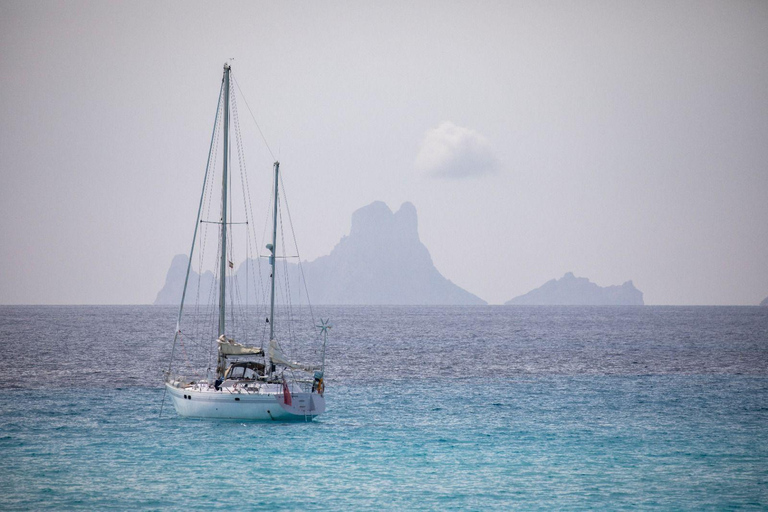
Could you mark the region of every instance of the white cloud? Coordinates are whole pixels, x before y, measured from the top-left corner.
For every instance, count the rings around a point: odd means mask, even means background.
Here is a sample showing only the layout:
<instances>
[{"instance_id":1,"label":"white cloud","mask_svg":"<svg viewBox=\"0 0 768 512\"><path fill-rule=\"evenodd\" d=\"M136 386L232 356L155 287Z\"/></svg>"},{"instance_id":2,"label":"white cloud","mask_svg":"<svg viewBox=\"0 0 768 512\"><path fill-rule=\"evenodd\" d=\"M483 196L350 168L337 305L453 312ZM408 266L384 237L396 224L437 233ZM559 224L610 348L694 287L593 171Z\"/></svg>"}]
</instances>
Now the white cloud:
<instances>
[{"instance_id":1,"label":"white cloud","mask_svg":"<svg viewBox=\"0 0 768 512\"><path fill-rule=\"evenodd\" d=\"M458 179L471 177L494 172L498 165L489 141L481 134L468 128L457 126L447 120L435 128L428 130L421 145L415 164L417 169L433 176Z\"/></svg>"}]
</instances>

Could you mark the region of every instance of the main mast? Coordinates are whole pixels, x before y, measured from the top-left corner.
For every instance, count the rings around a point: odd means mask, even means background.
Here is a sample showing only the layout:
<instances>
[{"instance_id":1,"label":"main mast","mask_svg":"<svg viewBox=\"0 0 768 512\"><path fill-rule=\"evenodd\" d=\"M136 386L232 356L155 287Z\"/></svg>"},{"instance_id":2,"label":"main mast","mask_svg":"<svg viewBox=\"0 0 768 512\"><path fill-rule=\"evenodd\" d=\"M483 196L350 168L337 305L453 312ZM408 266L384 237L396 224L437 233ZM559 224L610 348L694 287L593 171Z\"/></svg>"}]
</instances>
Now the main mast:
<instances>
[{"instance_id":1,"label":"main mast","mask_svg":"<svg viewBox=\"0 0 768 512\"><path fill-rule=\"evenodd\" d=\"M220 337L225 334L226 277L227 257L227 195L229 143L228 141L229 119L230 83L230 64L224 63L224 101L223 144L224 146L223 157L221 222L221 252L220 269L219 306L219 317L218 336Z\"/></svg>"}]
</instances>

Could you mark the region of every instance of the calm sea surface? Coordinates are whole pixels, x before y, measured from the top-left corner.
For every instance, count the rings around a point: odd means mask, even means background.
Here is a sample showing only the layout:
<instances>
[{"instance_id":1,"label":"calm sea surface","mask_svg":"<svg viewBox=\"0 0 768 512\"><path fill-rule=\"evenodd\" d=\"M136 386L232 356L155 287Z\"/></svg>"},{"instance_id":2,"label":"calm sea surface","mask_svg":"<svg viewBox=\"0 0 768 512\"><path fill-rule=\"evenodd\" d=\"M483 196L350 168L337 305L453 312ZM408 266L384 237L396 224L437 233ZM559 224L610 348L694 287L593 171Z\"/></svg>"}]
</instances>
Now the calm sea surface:
<instances>
[{"instance_id":1,"label":"calm sea surface","mask_svg":"<svg viewBox=\"0 0 768 512\"><path fill-rule=\"evenodd\" d=\"M316 316L330 316L335 324L328 349L326 414L313 423L281 424L200 421L177 418L172 406L159 415L163 395L161 370L168 366L176 310L163 307L5 307L0 307L0 456L0 509L341 509L453 509L457 510L514 509L768 509L768 307L317 307Z\"/></svg>"}]
</instances>

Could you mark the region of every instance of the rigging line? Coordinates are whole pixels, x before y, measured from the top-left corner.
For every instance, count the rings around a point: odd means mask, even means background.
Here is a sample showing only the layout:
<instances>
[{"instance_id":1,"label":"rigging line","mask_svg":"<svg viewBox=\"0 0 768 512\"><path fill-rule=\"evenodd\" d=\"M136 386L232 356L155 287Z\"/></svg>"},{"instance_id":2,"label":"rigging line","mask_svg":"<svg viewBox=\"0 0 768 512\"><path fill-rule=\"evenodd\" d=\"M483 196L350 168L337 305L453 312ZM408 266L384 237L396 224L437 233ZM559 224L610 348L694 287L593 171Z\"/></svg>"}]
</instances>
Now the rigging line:
<instances>
[{"instance_id":1,"label":"rigging line","mask_svg":"<svg viewBox=\"0 0 768 512\"><path fill-rule=\"evenodd\" d=\"M189 359L183 339L183 333L180 333L179 338L180 345L182 349L182 353L183 353L188 370L192 370L193 369Z\"/></svg>"},{"instance_id":2,"label":"rigging line","mask_svg":"<svg viewBox=\"0 0 768 512\"><path fill-rule=\"evenodd\" d=\"M271 217L274 198L272 193L270 193L269 198L267 202L267 208L266 213L264 217L264 222L261 239L263 244L267 239L267 232L269 221ZM273 191L275 185L274 176L273 174L272 178L270 191ZM269 288L269 283L265 283L264 298L266 302L267 292L266 288ZM271 243L271 240L268 241Z\"/></svg>"},{"instance_id":3,"label":"rigging line","mask_svg":"<svg viewBox=\"0 0 768 512\"><path fill-rule=\"evenodd\" d=\"M252 250L253 239L249 230L246 235L247 241L246 278L245 288L246 300L246 324L248 324L247 334L252 333L257 339L257 325L254 323L256 319L261 317L261 310L257 294L258 290L256 286L254 273L252 268L254 259L252 256ZM250 293L254 293L254 303L251 304ZM252 283L255 286L251 287Z\"/></svg>"},{"instance_id":4,"label":"rigging line","mask_svg":"<svg viewBox=\"0 0 768 512\"><path fill-rule=\"evenodd\" d=\"M241 128L239 122L239 111L237 107L237 96L233 88L231 97L233 118L238 162L238 168L240 173L241 189L244 205L244 214L247 224L250 220L248 214L248 197L246 190L245 176L247 176L247 167L245 159L245 150L243 145ZM246 287L245 310L241 309L240 314L242 315L245 327L244 332L247 340L247 319L248 297L248 267L247 263L249 246L249 230L246 228ZM240 290L239 279L238 281L236 293L241 305L243 304Z\"/></svg>"},{"instance_id":5,"label":"rigging line","mask_svg":"<svg viewBox=\"0 0 768 512\"><path fill-rule=\"evenodd\" d=\"M201 279L203 263L203 255L204 247L202 243L207 228L205 228L203 235L198 241L198 272L195 299L196 297L194 315L195 315L194 330L195 338L199 335L200 300ZM196 352L200 351L198 343Z\"/></svg>"},{"instance_id":6,"label":"rigging line","mask_svg":"<svg viewBox=\"0 0 768 512\"><path fill-rule=\"evenodd\" d=\"M199 270L197 291L196 296L196 307L195 312L197 320L195 323L195 332L200 339L202 324L200 320L200 300L201 282L203 274L203 268L207 243L208 227L206 224L203 228L202 236L199 240L199 247L198 254L199 258L198 265ZM213 194L212 190L216 175L216 166L212 166L212 173L205 193L207 197L204 211L207 218L210 215L212 198ZM209 159L209 163L217 161L219 147L222 119L223 114L220 110L217 117L216 132L213 154ZM198 344L197 352L203 354L202 344ZM208 297L208 303L210 303L210 297Z\"/></svg>"},{"instance_id":7,"label":"rigging line","mask_svg":"<svg viewBox=\"0 0 768 512\"><path fill-rule=\"evenodd\" d=\"M225 272L228 276L228 284L230 312L231 328L227 329L232 333L234 339L237 326L236 319L236 297L237 299L236 292L235 276L234 265L231 269L229 266L229 258L232 253L230 248L227 259L228 259L226 271ZM227 238L233 238L232 236Z\"/></svg>"},{"instance_id":8,"label":"rigging line","mask_svg":"<svg viewBox=\"0 0 768 512\"><path fill-rule=\"evenodd\" d=\"M233 281L234 266L230 271L229 264L234 253L234 232L230 230L227 238L228 244L226 256L225 275L229 274L230 278L230 285ZM234 338L236 324L235 321L235 301L234 286L229 286L229 293L231 328L232 335ZM230 177L228 184L229 188L228 198L231 208L227 208L228 219L224 219L225 223L232 220L234 215L234 208L232 204L233 193L232 190L234 180ZM226 153L226 157L228 165L228 169L232 169L231 160L231 149L232 141L230 137ZM229 125L232 125L235 117L234 106L231 102L230 107L233 115ZM233 88L230 82L230 102L232 97Z\"/></svg>"},{"instance_id":9,"label":"rigging line","mask_svg":"<svg viewBox=\"0 0 768 512\"><path fill-rule=\"evenodd\" d=\"M208 341L207 349L208 347L207 360L208 366L210 366L211 360L212 347L217 337L217 332L218 324L216 320L217 310L218 312L217 303L218 294L216 294L216 279L212 279L209 287L207 305L208 303L207 314L205 319L208 327L208 331L205 336ZM203 351L203 357L205 357L205 353ZM203 346L202 348L207 348Z\"/></svg>"},{"instance_id":10,"label":"rigging line","mask_svg":"<svg viewBox=\"0 0 768 512\"><path fill-rule=\"evenodd\" d=\"M245 344L249 344L249 320L248 312L250 303L249 296L249 288L250 268L249 261L251 254L251 249L250 230L246 228L245 233L246 242L245 245L245 294L244 309L242 313L243 318L242 321L244 326L243 333L243 337ZM244 209L245 219L249 219L248 215L247 204ZM245 204L246 202L246 194L243 188L243 198ZM243 181L242 177L243 171L241 167L241 182Z\"/></svg>"},{"instance_id":11,"label":"rigging line","mask_svg":"<svg viewBox=\"0 0 768 512\"><path fill-rule=\"evenodd\" d=\"M250 251L248 257L250 261L252 258L253 251L251 243L256 245L256 258L259 265L258 268L258 278L260 287L257 287L255 281L253 282L255 298L258 290L261 290L263 298L265 295L265 288L260 261L261 257L259 249L258 250L259 244L255 229L255 218L253 213L253 209L247 172L243 173L245 179L244 190L247 197L247 212L250 212L250 220L253 220L251 230L246 230L247 234L247 248ZM250 285L250 279L247 275L247 285ZM252 263L252 261L248 264L249 273ZM246 292L247 298L249 298L248 292Z\"/></svg>"},{"instance_id":12,"label":"rigging line","mask_svg":"<svg viewBox=\"0 0 768 512\"><path fill-rule=\"evenodd\" d=\"M232 99L232 106L235 132L235 136L237 151L240 174L241 184L243 195L244 206L247 206L246 195L246 186L244 176L246 176L247 165L245 159L245 153L244 146L242 142L242 135L239 123L239 113L237 107L236 95L233 90ZM248 209L244 207L244 211L247 222L248 220Z\"/></svg>"},{"instance_id":13,"label":"rigging line","mask_svg":"<svg viewBox=\"0 0 768 512\"><path fill-rule=\"evenodd\" d=\"M207 200L205 209L206 217L210 216L212 209L212 200L215 195L213 190L215 179L217 175L215 163L212 168L213 173L209 182L207 193ZM217 122L218 129L216 135L216 139L213 156L211 162L218 162L218 153L220 146L223 118L223 112L220 111ZM200 256L200 275L202 278L205 258L204 252L208 246L207 239L209 232L208 225L204 226L202 248ZM211 291L209 288L203 319L208 318L212 318L213 312L212 310L214 306L211 299ZM196 332L202 336L202 330L205 322L198 320ZM200 348L200 353L204 354L202 344ZM198 302L201 297L198 296Z\"/></svg>"},{"instance_id":14,"label":"rigging line","mask_svg":"<svg viewBox=\"0 0 768 512\"><path fill-rule=\"evenodd\" d=\"M205 186L203 194L210 196L210 189L216 175L216 169L214 163L218 153L220 128L221 122L221 100L220 102L216 120L214 127L215 135L215 139L213 143L213 151L209 151L209 158L207 164L209 170L209 174L207 182L207 186ZM199 291L196 294L196 312L199 312ZM198 252L199 258L203 259L203 254L205 243L202 244L203 249ZM206 237L207 229L203 228L202 238ZM202 243L201 237L198 237L198 244ZM199 290L199 276L198 277L198 283L197 290ZM204 199L204 205L206 204L206 200Z\"/></svg>"},{"instance_id":15,"label":"rigging line","mask_svg":"<svg viewBox=\"0 0 768 512\"><path fill-rule=\"evenodd\" d=\"M247 206L245 210L246 220L249 221L256 218L253 214L253 202L251 199L251 190L248 178L247 166L245 162L245 148L243 144L242 131L240 128L240 115L237 109L237 94L232 94L232 102L234 109L234 115L236 119L235 130L235 134L237 142L238 152L238 158L242 155L240 162L240 179L243 190L243 200ZM255 226L252 227L254 239L257 242L256 253L259 257L261 254L258 248L258 240L256 236ZM247 216L250 211L250 218Z\"/></svg>"},{"instance_id":16,"label":"rigging line","mask_svg":"<svg viewBox=\"0 0 768 512\"><path fill-rule=\"evenodd\" d=\"M236 280L234 274L232 277L232 288L234 288L234 296L236 299L235 301L234 297L232 303L233 319L238 308L234 305L238 304L242 304L242 298L240 292L239 280ZM244 317L243 311L241 306L239 313L240 313L241 317ZM235 331L233 327L233 336L237 339L234 335Z\"/></svg>"},{"instance_id":17,"label":"rigging line","mask_svg":"<svg viewBox=\"0 0 768 512\"><path fill-rule=\"evenodd\" d=\"M220 108L224 84L222 80L214 125L209 148L209 154L204 179L193 236L187 268L186 274L178 316L171 357L169 364L169 373L173 363L173 355L180 330L180 324L183 312L184 301L189 278L189 274L192 262L193 253L198 231L199 222L202 209L210 164L210 156L213 148L213 144L216 131L216 121Z\"/></svg>"},{"instance_id":18,"label":"rigging line","mask_svg":"<svg viewBox=\"0 0 768 512\"><path fill-rule=\"evenodd\" d=\"M249 259L252 259L253 250L251 244L256 244L256 251L257 261L261 259L258 242L255 230L255 218L254 216L247 171L243 172L244 178L244 195L247 196L247 212L250 212L250 220L253 220L251 230L246 230L248 235L247 238L248 242L247 247L250 252ZM259 261L258 276L260 287L256 287L256 283L254 280L254 293L261 289L263 298L265 295L265 287L260 263ZM247 284L250 284L250 280L247 276ZM251 265L248 265L249 270ZM251 237L251 231L253 236Z\"/></svg>"},{"instance_id":19,"label":"rigging line","mask_svg":"<svg viewBox=\"0 0 768 512\"><path fill-rule=\"evenodd\" d=\"M304 290L306 295L313 327L316 323L307 284L304 273L304 271L300 256L298 244L295 234L294 226L292 220L289 203L287 196L286 189L282 179L282 175L280 175L281 187L283 190L283 201L285 204L292 235L297 254L299 271L300 271L301 279L300 279L304 286Z\"/></svg>"},{"instance_id":20,"label":"rigging line","mask_svg":"<svg viewBox=\"0 0 768 512\"><path fill-rule=\"evenodd\" d=\"M288 274L287 259L283 259L283 270L286 289L286 294L288 306L288 338L291 343L291 346L295 345L295 338L293 330L293 311L290 288L290 280ZM280 230L281 242L284 252L286 247L284 239L284 234L285 234L283 226L282 208L278 203L278 213L280 224ZM292 358L293 354L287 354Z\"/></svg>"},{"instance_id":21,"label":"rigging line","mask_svg":"<svg viewBox=\"0 0 768 512\"><path fill-rule=\"evenodd\" d=\"M247 99L243 93L236 78L232 76L233 80L243 99L262 138L273 160L277 160L276 159L254 115L247 101Z\"/></svg>"},{"instance_id":22,"label":"rigging line","mask_svg":"<svg viewBox=\"0 0 768 512\"><path fill-rule=\"evenodd\" d=\"M230 269L232 286L234 289L234 298L232 304L233 316L237 318L237 325L240 330L238 337L247 336L247 306L244 305L248 298L243 299L240 272L243 266L244 265L240 264L237 273L234 269ZM246 273L247 271L247 255L246 257Z\"/></svg>"},{"instance_id":23,"label":"rigging line","mask_svg":"<svg viewBox=\"0 0 768 512\"><path fill-rule=\"evenodd\" d=\"M196 339L193 336L187 333L185 332L187 331L182 331L180 338L180 339L186 336L187 341L190 342L196 342L201 341Z\"/></svg>"},{"instance_id":24,"label":"rigging line","mask_svg":"<svg viewBox=\"0 0 768 512\"><path fill-rule=\"evenodd\" d=\"M252 258L253 252L252 244L257 244L255 233L251 234L249 230L249 249L251 252L251 256L249 260L249 268L253 268L254 262L258 267L257 272L260 287L256 285L255 276L253 273L251 279L254 286L254 300L256 301L256 305L265 304L265 287L263 279L261 264L261 258L258 254L258 250L256 250L257 255L256 258ZM261 291L261 300L259 299L258 292Z\"/></svg>"},{"instance_id":25,"label":"rigging line","mask_svg":"<svg viewBox=\"0 0 768 512\"><path fill-rule=\"evenodd\" d=\"M211 331L209 337L211 341L209 345L208 362L210 366L212 358L213 347L218 337L218 324L216 316L217 316L220 297L213 285L216 284L217 278L220 283L221 273L220 265L216 265L216 274L214 274L215 278L212 282L209 294L213 306L210 310L210 327ZM221 238L218 236L216 257L215 261L220 261L221 257Z\"/></svg>"},{"instance_id":26,"label":"rigging line","mask_svg":"<svg viewBox=\"0 0 768 512\"><path fill-rule=\"evenodd\" d=\"M238 143L238 155L242 154L241 167L241 183L244 193L244 201L247 197L246 219L250 211L250 219L255 221L255 217L253 213L253 206L248 179L247 166L245 162L245 151L242 142L242 135L239 123L239 114L236 108L236 99L237 95L233 93L232 99L235 110L235 115L237 119L236 130L236 135ZM265 302L266 291L259 260L258 273L259 281L262 294L262 302ZM258 238L255 231L255 222L251 229L253 232L253 239L256 245L256 251L257 259L261 257ZM269 216L265 216L264 234L266 231L266 223ZM237 89L242 93L238 84ZM247 101L243 95L244 100L247 105ZM248 249L251 248L249 240Z\"/></svg>"},{"instance_id":27,"label":"rigging line","mask_svg":"<svg viewBox=\"0 0 768 512\"><path fill-rule=\"evenodd\" d=\"M248 325L248 317L247 313L249 308L249 266L248 262L250 258L250 232L246 229L246 265L245 270L246 274L245 283L245 309L246 311L244 319L245 327L245 342L248 343L248 334L249 330Z\"/></svg>"},{"instance_id":28,"label":"rigging line","mask_svg":"<svg viewBox=\"0 0 768 512\"><path fill-rule=\"evenodd\" d=\"M254 289L253 289L255 304L255 314L254 318L260 318L262 315L261 311L262 311L261 305L265 305L264 303L259 301L257 294L260 288L256 286L254 274L251 270L254 263L254 258L249 257L247 261L247 267L250 277L247 277L249 285L253 280ZM263 291L263 285L260 262L260 257L256 260L259 265L258 273L259 277L259 282L262 283L262 300L264 296ZM250 231L248 231L249 236L248 239L248 247L252 254L251 244L254 244L253 239L250 235Z\"/></svg>"},{"instance_id":29,"label":"rigging line","mask_svg":"<svg viewBox=\"0 0 768 512\"><path fill-rule=\"evenodd\" d=\"M267 229L270 218L274 200L273 194L270 193L267 203L267 209L266 214L264 217L264 224L262 234L262 243L267 239ZM262 297L265 307L265 317L267 314L267 299L269 292L270 282L264 282L262 288ZM262 336L260 348L264 349L264 343L266 339L266 330L267 324L266 321L263 325ZM271 189L269 190L274 190L275 183L274 174L272 174ZM261 258L259 258L257 262L260 274L260 280L261 278ZM270 278L272 278L272 272L271 265L268 265L268 272L270 272Z\"/></svg>"},{"instance_id":30,"label":"rigging line","mask_svg":"<svg viewBox=\"0 0 768 512\"><path fill-rule=\"evenodd\" d=\"M214 326L216 321L215 316L217 302L213 297L216 281L215 274L209 285L205 302L206 306L202 318L198 319L197 331L201 340L199 351L202 359L204 360L206 354L204 345L202 339L207 338L210 352L210 345L217 337L212 335L216 329ZM212 203L213 199L216 195L213 191L216 174L216 166L214 163L213 168L214 173L211 180L209 180L208 196L206 208L206 216L210 216L212 209ZM223 121L223 110L218 117L218 129L216 139L215 153L213 157L212 162L218 161L218 152L221 147L221 137ZM207 224L204 230L203 252L208 247L207 238L209 231ZM218 260L220 245L220 241L217 236L216 259ZM200 269L201 267L201 278L204 259L204 255L201 253Z\"/></svg>"},{"instance_id":31,"label":"rigging line","mask_svg":"<svg viewBox=\"0 0 768 512\"><path fill-rule=\"evenodd\" d=\"M264 343L267 336L267 326L266 322L262 322L262 331L260 341L260 347L263 351L264 347ZM262 314L261 317L265 317L265 314ZM266 312L266 307L264 311Z\"/></svg>"},{"instance_id":32,"label":"rigging line","mask_svg":"<svg viewBox=\"0 0 768 512\"><path fill-rule=\"evenodd\" d=\"M201 356L205 359L205 346L202 341L203 338L210 339L216 339L213 335L215 319L216 304L217 302L214 298L214 291L216 287L216 281L215 277L210 280L204 302L205 306L202 317L198 321L198 328L199 336L201 340L200 351ZM216 259L218 259L219 248L217 243L216 252ZM202 269L203 263L201 259L201 278L203 274ZM206 239L208 231L206 228ZM209 246L206 242L205 247Z\"/></svg>"},{"instance_id":33,"label":"rigging line","mask_svg":"<svg viewBox=\"0 0 768 512\"><path fill-rule=\"evenodd\" d=\"M236 311L238 318L239 337L242 339L247 339L247 330L248 326L247 319L247 271L248 249L247 245L248 231L246 229L246 240L238 243L244 248L244 255L242 261L239 260L240 256L238 256L238 264L237 270L232 269L235 289L236 303ZM242 285L245 273L246 285ZM245 287L245 294L243 291Z\"/></svg>"},{"instance_id":34,"label":"rigging line","mask_svg":"<svg viewBox=\"0 0 768 512\"><path fill-rule=\"evenodd\" d=\"M202 270L202 253L204 249L201 243L203 240L198 240L198 273L196 287L196 292L195 296L196 298L194 314L195 321L194 324L194 340L198 337L199 333L200 301L200 294ZM198 341L195 341L195 355L200 354L200 345Z\"/></svg>"}]
</instances>

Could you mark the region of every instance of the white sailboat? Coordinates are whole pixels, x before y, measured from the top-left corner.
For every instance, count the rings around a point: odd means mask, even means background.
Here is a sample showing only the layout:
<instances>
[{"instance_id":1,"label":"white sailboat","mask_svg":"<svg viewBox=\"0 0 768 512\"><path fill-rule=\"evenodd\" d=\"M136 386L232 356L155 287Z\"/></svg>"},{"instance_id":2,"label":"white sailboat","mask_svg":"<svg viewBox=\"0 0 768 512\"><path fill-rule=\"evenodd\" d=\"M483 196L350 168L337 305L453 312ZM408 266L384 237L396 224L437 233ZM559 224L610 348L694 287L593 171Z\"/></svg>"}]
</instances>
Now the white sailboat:
<instances>
[{"instance_id":1,"label":"white sailboat","mask_svg":"<svg viewBox=\"0 0 768 512\"><path fill-rule=\"evenodd\" d=\"M184 333L181 328L184 305L199 226L206 221L201 218L208 177L207 167L178 316L171 361L165 375L165 390L179 415L184 417L274 421L311 420L325 411L324 382L325 347L329 325L326 320L317 325L322 343L322 360L317 364L304 364L293 361L283 352L275 330L275 296L278 219L280 164L274 161L274 207L272 213L271 243L266 245L269 261L269 314L267 318L269 333L267 347L250 346L236 342L230 332L227 315L227 270L233 268L227 237L233 223L228 215L229 192L228 168L230 157L230 118L231 66L225 63L216 117L216 124L223 116L223 154L220 222L218 248L218 299L217 338L208 342L210 347L215 340L215 371L211 362L203 374L191 378L173 369L173 359L179 343L183 349ZM215 123L207 162L210 168L217 129ZM239 127L236 135L240 139Z\"/></svg>"}]
</instances>

